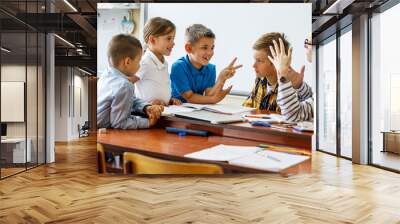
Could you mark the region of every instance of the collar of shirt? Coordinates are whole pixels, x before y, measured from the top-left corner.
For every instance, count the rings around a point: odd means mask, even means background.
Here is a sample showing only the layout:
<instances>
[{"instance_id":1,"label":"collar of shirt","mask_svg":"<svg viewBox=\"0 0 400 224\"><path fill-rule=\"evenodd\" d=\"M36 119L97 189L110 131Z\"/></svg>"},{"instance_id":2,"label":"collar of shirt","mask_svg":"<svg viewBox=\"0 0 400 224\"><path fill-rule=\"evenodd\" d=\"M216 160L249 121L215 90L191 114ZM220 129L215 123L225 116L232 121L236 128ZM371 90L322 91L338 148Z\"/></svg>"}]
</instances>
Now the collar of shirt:
<instances>
[{"instance_id":1,"label":"collar of shirt","mask_svg":"<svg viewBox=\"0 0 400 224\"><path fill-rule=\"evenodd\" d=\"M206 75L207 73L207 66L202 65L200 69L196 69L192 64L190 61L189 57L187 54L183 59L186 64L190 70L192 74L197 75L197 74L202 75Z\"/></svg>"},{"instance_id":2,"label":"collar of shirt","mask_svg":"<svg viewBox=\"0 0 400 224\"><path fill-rule=\"evenodd\" d=\"M276 93L278 89L278 82L273 85L272 86L266 77L260 77L262 78L258 78L260 79L260 83L266 82L267 84L267 92L272 91Z\"/></svg>"},{"instance_id":3,"label":"collar of shirt","mask_svg":"<svg viewBox=\"0 0 400 224\"><path fill-rule=\"evenodd\" d=\"M117 69L111 66L108 67L109 74L114 75L120 76L129 81L128 76L127 76Z\"/></svg>"},{"instance_id":4,"label":"collar of shirt","mask_svg":"<svg viewBox=\"0 0 400 224\"><path fill-rule=\"evenodd\" d=\"M165 59L163 64L162 62L161 62L153 52L149 49L145 51L145 58L147 55L156 66L158 70L160 70L164 69L167 65L167 61Z\"/></svg>"}]
</instances>

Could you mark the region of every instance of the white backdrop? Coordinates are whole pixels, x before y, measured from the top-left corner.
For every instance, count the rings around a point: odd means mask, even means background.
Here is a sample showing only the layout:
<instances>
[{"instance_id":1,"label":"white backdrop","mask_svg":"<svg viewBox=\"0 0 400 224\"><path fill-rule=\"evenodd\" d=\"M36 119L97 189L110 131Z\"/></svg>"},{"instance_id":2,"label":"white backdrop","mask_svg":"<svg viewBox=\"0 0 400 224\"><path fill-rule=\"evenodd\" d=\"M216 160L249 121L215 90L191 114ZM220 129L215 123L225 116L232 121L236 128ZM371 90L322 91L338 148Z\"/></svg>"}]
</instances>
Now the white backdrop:
<instances>
[{"instance_id":1,"label":"white backdrop","mask_svg":"<svg viewBox=\"0 0 400 224\"><path fill-rule=\"evenodd\" d=\"M176 32L175 45L171 55L167 59L171 68L172 63L182 56L186 54L184 50L184 34L185 28L194 23L200 23L210 28L216 34L215 49L215 53L210 62L217 65L217 76L221 69L225 67L235 56L238 57L238 62L244 65L236 74L232 79L227 82L226 86L233 84L233 90L236 92L250 92L255 78L255 74L252 67L254 61L252 46L258 37L267 32L284 32L293 47L293 68L298 69L305 64L306 59L305 55L304 42L311 32L311 3L300 4L256 3L184 3L171 3L167 4L155 3L148 3L148 19L158 16L166 18L170 20L175 24L177 28ZM307 72L305 80L313 80L311 72Z\"/></svg>"},{"instance_id":2,"label":"white backdrop","mask_svg":"<svg viewBox=\"0 0 400 224\"><path fill-rule=\"evenodd\" d=\"M25 82L6 82L2 81L1 84L1 122L25 122L24 115L25 86Z\"/></svg>"},{"instance_id":3,"label":"white backdrop","mask_svg":"<svg viewBox=\"0 0 400 224\"><path fill-rule=\"evenodd\" d=\"M107 50L108 44L111 40L114 35L121 33L120 26L120 22L124 16L128 17L129 13L127 9L98 9L97 26L97 36L98 34L97 41L97 68L98 74L102 74L107 67L108 63L107 56Z\"/></svg>"}]
</instances>

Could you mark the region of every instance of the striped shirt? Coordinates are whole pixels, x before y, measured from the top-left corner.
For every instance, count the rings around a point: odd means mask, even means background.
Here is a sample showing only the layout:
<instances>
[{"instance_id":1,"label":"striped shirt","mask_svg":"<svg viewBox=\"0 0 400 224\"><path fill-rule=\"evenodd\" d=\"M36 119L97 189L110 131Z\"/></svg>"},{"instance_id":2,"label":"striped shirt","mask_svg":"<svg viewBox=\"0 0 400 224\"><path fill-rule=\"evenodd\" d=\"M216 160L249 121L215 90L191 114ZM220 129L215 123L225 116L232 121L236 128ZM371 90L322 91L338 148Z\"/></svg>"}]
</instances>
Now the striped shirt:
<instances>
[{"instance_id":1,"label":"striped shirt","mask_svg":"<svg viewBox=\"0 0 400 224\"><path fill-rule=\"evenodd\" d=\"M278 92L278 84L272 85L268 82L266 78L256 78L255 83L255 85L252 91L246 100L244 102L242 106L255 108L261 110L268 110L266 111L280 113L280 109L276 101Z\"/></svg>"},{"instance_id":2,"label":"striped shirt","mask_svg":"<svg viewBox=\"0 0 400 224\"><path fill-rule=\"evenodd\" d=\"M285 83L279 82L278 94L277 101L282 113L286 120L295 122L311 120L313 119L313 106L314 102L313 95L311 87L304 82L301 85L299 89L293 89L291 81Z\"/></svg>"}]
</instances>

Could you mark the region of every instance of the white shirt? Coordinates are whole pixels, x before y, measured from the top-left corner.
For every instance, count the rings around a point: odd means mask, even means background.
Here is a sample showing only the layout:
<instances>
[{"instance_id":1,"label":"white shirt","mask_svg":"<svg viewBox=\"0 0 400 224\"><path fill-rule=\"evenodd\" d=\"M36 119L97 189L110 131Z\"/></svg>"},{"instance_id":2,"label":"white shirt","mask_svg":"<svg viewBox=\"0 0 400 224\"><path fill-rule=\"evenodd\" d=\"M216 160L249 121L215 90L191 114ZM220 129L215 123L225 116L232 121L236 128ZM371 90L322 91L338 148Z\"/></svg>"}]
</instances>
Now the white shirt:
<instances>
[{"instance_id":1,"label":"white shirt","mask_svg":"<svg viewBox=\"0 0 400 224\"><path fill-rule=\"evenodd\" d=\"M166 104L168 104L171 97L171 83L168 71L168 64L165 60L163 64L148 48L141 60L141 66L136 75L141 79L135 83L135 91L136 97L140 98L146 101L159 100L163 101Z\"/></svg>"}]
</instances>

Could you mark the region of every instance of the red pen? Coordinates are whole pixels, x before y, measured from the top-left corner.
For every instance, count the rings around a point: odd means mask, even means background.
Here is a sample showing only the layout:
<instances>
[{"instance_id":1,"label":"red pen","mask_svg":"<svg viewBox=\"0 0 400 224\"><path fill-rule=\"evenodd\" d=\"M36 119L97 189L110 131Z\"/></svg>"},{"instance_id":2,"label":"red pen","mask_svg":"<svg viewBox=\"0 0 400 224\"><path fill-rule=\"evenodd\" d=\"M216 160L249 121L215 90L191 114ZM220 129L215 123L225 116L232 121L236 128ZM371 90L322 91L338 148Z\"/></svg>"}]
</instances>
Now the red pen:
<instances>
[{"instance_id":1,"label":"red pen","mask_svg":"<svg viewBox=\"0 0 400 224\"><path fill-rule=\"evenodd\" d=\"M268 119L270 119L270 117L268 116L261 116L249 115L245 115L245 117L252 118Z\"/></svg>"}]
</instances>

